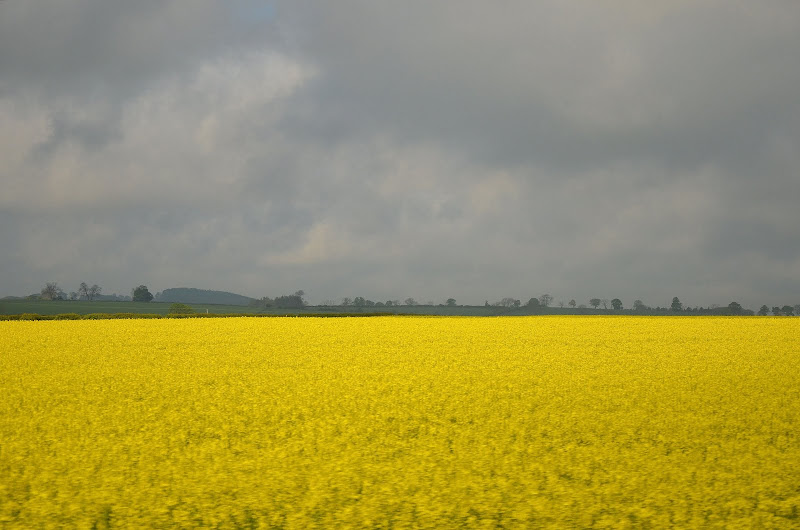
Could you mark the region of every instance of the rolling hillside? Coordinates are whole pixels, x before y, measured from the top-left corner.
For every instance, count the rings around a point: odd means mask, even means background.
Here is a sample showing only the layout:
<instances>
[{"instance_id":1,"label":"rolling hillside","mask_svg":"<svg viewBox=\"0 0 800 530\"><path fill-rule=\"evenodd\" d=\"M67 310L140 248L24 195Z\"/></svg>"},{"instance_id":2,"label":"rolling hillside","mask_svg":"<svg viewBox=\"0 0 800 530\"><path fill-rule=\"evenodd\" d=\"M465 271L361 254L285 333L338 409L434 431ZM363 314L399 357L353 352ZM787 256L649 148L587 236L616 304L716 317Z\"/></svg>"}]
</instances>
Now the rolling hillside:
<instances>
[{"instance_id":1,"label":"rolling hillside","mask_svg":"<svg viewBox=\"0 0 800 530\"><path fill-rule=\"evenodd\" d=\"M154 301L161 302L173 303L177 302L191 304L215 304L224 305L247 306L256 299L245 296L229 292L191 288L170 288L158 293Z\"/></svg>"}]
</instances>

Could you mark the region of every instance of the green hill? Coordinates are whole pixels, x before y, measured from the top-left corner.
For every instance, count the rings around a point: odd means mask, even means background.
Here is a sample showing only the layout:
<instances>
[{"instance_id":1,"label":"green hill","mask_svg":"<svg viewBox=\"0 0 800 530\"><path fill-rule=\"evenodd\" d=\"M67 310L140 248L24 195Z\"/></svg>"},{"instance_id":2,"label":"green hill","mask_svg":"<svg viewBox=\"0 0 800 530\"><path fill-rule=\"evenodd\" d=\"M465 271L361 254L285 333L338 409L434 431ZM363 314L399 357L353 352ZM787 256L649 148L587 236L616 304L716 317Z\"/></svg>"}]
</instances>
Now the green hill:
<instances>
[{"instance_id":1,"label":"green hill","mask_svg":"<svg viewBox=\"0 0 800 530\"><path fill-rule=\"evenodd\" d=\"M155 297L155 301L171 303L204 304L211 304L230 305L247 306L256 299L233 293L222 291L207 290L194 288L170 288L158 293Z\"/></svg>"}]
</instances>

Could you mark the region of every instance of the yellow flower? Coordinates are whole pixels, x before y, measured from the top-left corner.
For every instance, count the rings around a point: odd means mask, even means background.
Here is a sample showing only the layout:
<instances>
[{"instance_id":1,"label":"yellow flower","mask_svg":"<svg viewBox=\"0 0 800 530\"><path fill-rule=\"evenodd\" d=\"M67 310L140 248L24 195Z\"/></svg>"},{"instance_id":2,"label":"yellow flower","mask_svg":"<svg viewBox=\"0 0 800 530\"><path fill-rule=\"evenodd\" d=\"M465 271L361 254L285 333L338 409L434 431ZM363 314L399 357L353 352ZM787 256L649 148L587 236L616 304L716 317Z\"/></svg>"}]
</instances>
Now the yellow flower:
<instances>
[{"instance_id":1,"label":"yellow flower","mask_svg":"<svg viewBox=\"0 0 800 530\"><path fill-rule=\"evenodd\" d=\"M800 524L800 442L797 430L800 398L800 319L597 317L435 318L377 317L336 319L293 318L0 322L0 527L192 527L204 525L225 528L463 528L728 526L791 528Z\"/></svg>"}]
</instances>

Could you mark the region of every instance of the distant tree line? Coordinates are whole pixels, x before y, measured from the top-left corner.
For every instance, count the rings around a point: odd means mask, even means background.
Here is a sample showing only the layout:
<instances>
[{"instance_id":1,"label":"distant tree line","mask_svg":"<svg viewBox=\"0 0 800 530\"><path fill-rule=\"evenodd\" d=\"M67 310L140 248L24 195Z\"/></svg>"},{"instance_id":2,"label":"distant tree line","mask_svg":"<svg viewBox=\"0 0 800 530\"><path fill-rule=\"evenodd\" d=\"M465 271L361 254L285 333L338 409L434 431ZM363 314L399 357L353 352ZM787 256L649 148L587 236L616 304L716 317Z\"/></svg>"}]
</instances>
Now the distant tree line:
<instances>
[{"instance_id":1,"label":"distant tree line","mask_svg":"<svg viewBox=\"0 0 800 530\"><path fill-rule=\"evenodd\" d=\"M319 304L320 307L347 307L362 308L412 306L421 305L413 298L406 298L402 303L398 300L375 301L367 299L362 296L357 296L353 298L349 297L343 297L339 303L333 300L326 300ZM284 295L273 298L267 297L261 298L250 304L251 306L263 308L300 308L308 306L308 304L304 297L306 292L300 290L291 295ZM447 300L447 306L456 306L456 300L451 298Z\"/></svg>"},{"instance_id":2,"label":"distant tree line","mask_svg":"<svg viewBox=\"0 0 800 530\"><path fill-rule=\"evenodd\" d=\"M77 291L70 292L68 296L56 282L48 282L41 290L38 298L42 300L81 300L92 301L98 298L102 292L102 288L96 284L90 286L85 282L82 281Z\"/></svg>"},{"instance_id":3,"label":"distant tree line","mask_svg":"<svg viewBox=\"0 0 800 530\"><path fill-rule=\"evenodd\" d=\"M589 298L588 304L579 303L574 299L556 302L552 294L546 293L536 297L531 297L524 305L520 299L512 297L504 297L494 302L485 301L483 306L514 310L518 310L530 313L543 312L560 312L553 309L555 305L567 312L582 312L590 307L594 310L614 312L625 310L623 302L620 298ZM627 313L654 314L720 315L754 315L753 311L745 309L737 302L732 302L726 306L712 305L708 307L685 307L678 297L674 297L668 306L649 306L639 299L635 300ZM419 305L414 298L408 298L402 303L398 300L388 300L384 302L377 302L358 296L353 298L345 297L338 303L333 300L325 300L319 305L333 307L350 307L361 308L415 306ZM772 314L778 316L789 316L800 315L800 304L792 306L774 307L770 310L765 304L757 314L762 315ZM435 304L439 307L458 307L456 299L448 298L444 304ZM431 302L424 305L435 305Z\"/></svg>"},{"instance_id":4,"label":"distant tree line","mask_svg":"<svg viewBox=\"0 0 800 530\"><path fill-rule=\"evenodd\" d=\"M736 315L783 316L800 315L800 304L769 307L763 304L756 313L743 308L739 303L734 301L725 306L712 305L708 307L685 307L676 295L668 306L650 307L637 298L633 303L631 309L633 313L648 314ZM361 296L342 298L340 302L325 300L318 306L325 307L380 308L409 307L418 306L459 307L455 298L448 298L445 303L435 304L431 301L421 305L412 296L403 300L393 299L382 301L374 301ZM90 286L82 281L77 291L66 294L56 282L48 282L41 290L39 294L27 297L45 300L75 300L94 301L101 297L102 288L96 284ZM531 297L524 305L520 299L512 297L504 297L492 304L486 299L484 306L535 313L543 311L552 312L548 309L556 304L553 295L546 293L536 297ZM251 301L250 306L260 308L300 309L308 306L303 289L290 294L277 296L273 298L267 296ZM588 305L579 303L574 299L557 302L557 306L570 312L580 310L594 309L615 312L624 310L624 305L621 299L617 298L610 299L593 297L588 300ZM150 302L155 298L144 284L132 289L131 298L114 295L103 297L104 299L123 300L131 300L137 302Z\"/></svg>"},{"instance_id":5,"label":"distant tree line","mask_svg":"<svg viewBox=\"0 0 800 530\"><path fill-rule=\"evenodd\" d=\"M141 285L133 290L130 297L115 294L109 295L102 295L102 289L98 284L89 285L85 282L81 282L77 290L67 293L59 286L57 282L47 282L38 294L31 295L26 298L30 299L34 299L50 301L66 300L71 301L95 301L99 300L114 301L143 301L148 302L154 298L145 285Z\"/></svg>"},{"instance_id":6,"label":"distant tree line","mask_svg":"<svg viewBox=\"0 0 800 530\"><path fill-rule=\"evenodd\" d=\"M771 313L775 316L800 316L800 303L793 306L789 305L785 305L781 307L777 306L773 306L771 309L766 305L762 305L757 314L761 316L765 316Z\"/></svg>"},{"instance_id":7,"label":"distant tree line","mask_svg":"<svg viewBox=\"0 0 800 530\"><path fill-rule=\"evenodd\" d=\"M297 290L294 294L288 295L283 295L272 298L266 296L253 301L250 305L261 309L272 308L279 308L294 309L306 307L308 302L304 299L305 293L303 290Z\"/></svg>"}]
</instances>

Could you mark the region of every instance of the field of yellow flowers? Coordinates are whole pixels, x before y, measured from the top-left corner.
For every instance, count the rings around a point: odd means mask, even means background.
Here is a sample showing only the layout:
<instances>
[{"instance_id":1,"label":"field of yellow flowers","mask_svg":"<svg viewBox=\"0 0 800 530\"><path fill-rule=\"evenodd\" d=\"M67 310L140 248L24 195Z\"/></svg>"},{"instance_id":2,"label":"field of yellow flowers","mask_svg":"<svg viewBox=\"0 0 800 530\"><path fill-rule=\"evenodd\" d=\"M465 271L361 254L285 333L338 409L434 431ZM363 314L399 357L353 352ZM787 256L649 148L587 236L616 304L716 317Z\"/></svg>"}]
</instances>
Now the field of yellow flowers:
<instances>
[{"instance_id":1,"label":"field of yellow flowers","mask_svg":"<svg viewBox=\"0 0 800 530\"><path fill-rule=\"evenodd\" d=\"M800 516L800 318L560 317L454 318L376 317L372 318L269 318L0 322L0 528L79 527L363 528L474 528L720 526L798 528Z\"/></svg>"}]
</instances>

